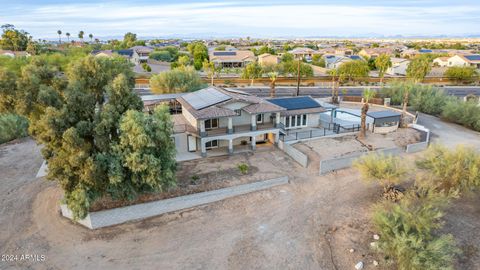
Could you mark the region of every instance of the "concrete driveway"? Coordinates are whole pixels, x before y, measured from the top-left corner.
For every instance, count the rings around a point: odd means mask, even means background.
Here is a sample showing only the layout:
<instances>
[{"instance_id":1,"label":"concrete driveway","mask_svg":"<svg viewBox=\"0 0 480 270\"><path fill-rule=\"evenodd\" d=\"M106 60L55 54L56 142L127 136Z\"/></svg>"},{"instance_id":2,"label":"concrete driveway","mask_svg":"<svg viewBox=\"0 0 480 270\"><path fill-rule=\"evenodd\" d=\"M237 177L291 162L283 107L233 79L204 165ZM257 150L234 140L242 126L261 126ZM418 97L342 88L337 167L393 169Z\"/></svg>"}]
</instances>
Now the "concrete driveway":
<instances>
[{"instance_id":1,"label":"concrete driveway","mask_svg":"<svg viewBox=\"0 0 480 270\"><path fill-rule=\"evenodd\" d=\"M431 138L433 143L440 143L452 147L461 144L465 145L469 145L473 147L478 150L480 150L480 133L456 124L450 123L443 121L437 117L421 113L420 114L417 123L424 126L429 129L432 133Z\"/></svg>"}]
</instances>

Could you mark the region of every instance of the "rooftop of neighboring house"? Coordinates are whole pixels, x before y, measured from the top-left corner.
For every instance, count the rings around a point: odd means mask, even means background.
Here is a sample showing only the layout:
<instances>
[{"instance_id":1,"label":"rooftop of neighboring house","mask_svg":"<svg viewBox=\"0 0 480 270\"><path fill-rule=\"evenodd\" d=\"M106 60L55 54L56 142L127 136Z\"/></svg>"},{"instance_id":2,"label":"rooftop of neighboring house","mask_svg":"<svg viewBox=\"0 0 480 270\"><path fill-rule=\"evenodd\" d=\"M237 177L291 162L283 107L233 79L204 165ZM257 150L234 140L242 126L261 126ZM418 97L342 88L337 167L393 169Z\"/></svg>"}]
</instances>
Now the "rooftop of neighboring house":
<instances>
[{"instance_id":1,"label":"rooftop of neighboring house","mask_svg":"<svg viewBox=\"0 0 480 270\"><path fill-rule=\"evenodd\" d=\"M26 57L31 55L28 52L24 51L20 51L4 50L0 50L0 55L12 55L16 57Z\"/></svg>"},{"instance_id":2,"label":"rooftop of neighboring house","mask_svg":"<svg viewBox=\"0 0 480 270\"><path fill-rule=\"evenodd\" d=\"M439 60L445 62L447 62L450 57L448 56L444 56L446 57L438 57L433 60Z\"/></svg>"},{"instance_id":3,"label":"rooftop of neighboring house","mask_svg":"<svg viewBox=\"0 0 480 270\"><path fill-rule=\"evenodd\" d=\"M135 47L131 47L130 50L132 50L138 53L149 53L153 51L154 49L150 47L146 46L133 46Z\"/></svg>"},{"instance_id":4,"label":"rooftop of neighboring house","mask_svg":"<svg viewBox=\"0 0 480 270\"><path fill-rule=\"evenodd\" d=\"M274 104L285 109L281 114L283 116L293 115L300 114L317 113L326 112L326 109L321 106L316 100L309 96L301 96L299 97L293 97L277 98L267 99L269 102Z\"/></svg>"},{"instance_id":5,"label":"rooftop of neighboring house","mask_svg":"<svg viewBox=\"0 0 480 270\"><path fill-rule=\"evenodd\" d=\"M220 87L211 86L191 93L183 95L177 99L184 109L191 113L194 118L201 120L222 117L236 116L237 115L235 111L222 106L234 102L240 102L249 104L241 109L251 114L278 112L285 110L285 109L266 100L246 93L242 91L219 88Z\"/></svg>"},{"instance_id":6,"label":"rooftop of neighboring house","mask_svg":"<svg viewBox=\"0 0 480 270\"><path fill-rule=\"evenodd\" d=\"M103 54L111 56L116 53L117 54L122 56L126 56L131 57L133 54L133 50L129 49L124 49L126 50L94 50L90 53L93 55L96 55Z\"/></svg>"},{"instance_id":7,"label":"rooftop of neighboring house","mask_svg":"<svg viewBox=\"0 0 480 270\"><path fill-rule=\"evenodd\" d=\"M258 55L258 57L259 59L271 56L278 57L278 56L267 53L262 53L264 54Z\"/></svg>"},{"instance_id":8,"label":"rooftop of neighboring house","mask_svg":"<svg viewBox=\"0 0 480 270\"><path fill-rule=\"evenodd\" d=\"M289 53L294 54L308 54L317 53L317 51L307 47L302 48L300 47L296 47L298 48L294 48L294 49L289 51Z\"/></svg>"},{"instance_id":9,"label":"rooftop of neighboring house","mask_svg":"<svg viewBox=\"0 0 480 270\"><path fill-rule=\"evenodd\" d=\"M472 54L468 55L457 55L466 61L470 63L477 64L479 64L480 62L480 54Z\"/></svg>"},{"instance_id":10,"label":"rooftop of neighboring house","mask_svg":"<svg viewBox=\"0 0 480 270\"><path fill-rule=\"evenodd\" d=\"M249 59L255 59L255 56L253 52L248 50L239 50L235 51L213 51L209 53L209 57L211 62L216 61L243 61Z\"/></svg>"},{"instance_id":11,"label":"rooftop of neighboring house","mask_svg":"<svg viewBox=\"0 0 480 270\"><path fill-rule=\"evenodd\" d=\"M391 58L391 60L392 64L396 63L398 64L404 62L409 62L410 60L403 58Z\"/></svg>"},{"instance_id":12,"label":"rooftop of neighboring house","mask_svg":"<svg viewBox=\"0 0 480 270\"><path fill-rule=\"evenodd\" d=\"M391 48L366 48L361 50L366 54L370 55L375 54L391 54L393 53L393 49Z\"/></svg>"}]
</instances>

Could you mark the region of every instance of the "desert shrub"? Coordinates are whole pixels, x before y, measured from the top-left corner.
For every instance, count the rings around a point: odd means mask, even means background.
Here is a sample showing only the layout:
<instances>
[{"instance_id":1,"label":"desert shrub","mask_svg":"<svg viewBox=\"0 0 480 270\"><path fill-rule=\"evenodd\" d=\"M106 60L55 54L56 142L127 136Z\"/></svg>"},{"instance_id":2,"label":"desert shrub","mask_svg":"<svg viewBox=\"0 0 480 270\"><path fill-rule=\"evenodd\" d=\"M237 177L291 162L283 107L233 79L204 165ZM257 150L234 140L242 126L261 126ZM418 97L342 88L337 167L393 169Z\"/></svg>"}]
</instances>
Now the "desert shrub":
<instances>
[{"instance_id":1,"label":"desert shrub","mask_svg":"<svg viewBox=\"0 0 480 270\"><path fill-rule=\"evenodd\" d=\"M173 70L165 72L155 75L151 77L150 82L152 92L157 93L176 93L192 91L198 90L204 87L205 85L201 78L198 74L193 68L189 67L180 67Z\"/></svg>"},{"instance_id":2,"label":"desert shrub","mask_svg":"<svg viewBox=\"0 0 480 270\"><path fill-rule=\"evenodd\" d=\"M354 162L354 167L358 169L360 173L363 180L367 182L378 182L384 189L384 191L396 184L398 184L406 174L407 170L406 166L401 162L400 158L391 155L375 154L369 154L361 157Z\"/></svg>"},{"instance_id":3,"label":"desert shrub","mask_svg":"<svg viewBox=\"0 0 480 270\"><path fill-rule=\"evenodd\" d=\"M444 91L441 89L430 86L418 86L420 87L415 87L411 94L410 103L413 108L418 111L429 114L433 115L437 115L441 114L443 108L448 98Z\"/></svg>"},{"instance_id":4,"label":"desert shrub","mask_svg":"<svg viewBox=\"0 0 480 270\"><path fill-rule=\"evenodd\" d=\"M473 67L449 67L445 72L445 76L455 81L460 82L471 82L475 80L478 76L477 70Z\"/></svg>"},{"instance_id":5,"label":"desert shrub","mask_svg":"<svg viewBox=\"0 0 480 270\"><path fill-rule=\"evenodd\" d=\"M27 129L28 131L28 120L21 116L14 114L4 114L0 116L0 143L4 143L15 139L24 137L28 136Z\"/></svg>"},{"instance_id":6,"label":"desert shrub","mask_svg":"<svg viewBox=\"0 0 480 270\"><path fill-rule=\"evenodd\" d=\"M151 67L146 63L142 63L142 68L147 72L151 72Z\"/></svg>"},{"instance_id":7,"label":"desert shrub","mask_svg":"<svg viewBox=\"0 0 480 270\"><path fill-rule=\"evenodd\" d=\"M155 51L151 53L150 52L149 58L152 59L159 61L170 62L174 59L173 58L172 54L168 51L164 50L166 51Z\"/></svg>"},{"instance_id":8,"label":"desert shrub","mask_svg":"<svg viewBox=\"0 0 480 270\"><path fill-rule=\"evenodd\" d=\"M442 117L447 120L456 123L463 125L467 127L475 130L480 131L480 107L477 101L472 100L465 102L453 97L447 100L443 108L442 113Z\"/></svg>"},{"instance_id":9,"label":"desert shrub","mask_svg":"<svg viewBox=\"0 0 480 270\"><path fill-rule=\"evenodd\" d=\"M442 208L448 203L448 198L436 193L430 193L425 197L420 197L414 192L410 192L407 196L398 203L384 201L374 206L373 222L376 229L381 236L376 249L385 255L387 260L393 260L399 270L422 270L453 269L453 260L455 256L459 251L455 245L455 241L452 235L446 234L439 234L438 231L442 226L441 219L443 215Z\"/></svg>"},{"instance_id":10,"label":"desert shrub","mask_svg":"<svg viewBox=\"0 0 480 270\"><path fill-rule=\"evenodd\" d=\"M237 165L237 167L242 174L247 174L249 170L249 166L248 165L244 163L241 163Z\"/></svg>"},{"instance_id":11,"label":"desert shrub","mask_svg":"<svg viewBox=\"0 0 480 270\"><path fill-rule=\"evenodd\" d=\"M439 190L444 190L450 193L463 192L472 190L480 187L480 154L473 149L460 146L453 150L438 145L434 145L426 152L421 160L417 161L417 167L428 170L428 172L432 177L427 179L429 186Z\"/></svg>"}]
</instances>

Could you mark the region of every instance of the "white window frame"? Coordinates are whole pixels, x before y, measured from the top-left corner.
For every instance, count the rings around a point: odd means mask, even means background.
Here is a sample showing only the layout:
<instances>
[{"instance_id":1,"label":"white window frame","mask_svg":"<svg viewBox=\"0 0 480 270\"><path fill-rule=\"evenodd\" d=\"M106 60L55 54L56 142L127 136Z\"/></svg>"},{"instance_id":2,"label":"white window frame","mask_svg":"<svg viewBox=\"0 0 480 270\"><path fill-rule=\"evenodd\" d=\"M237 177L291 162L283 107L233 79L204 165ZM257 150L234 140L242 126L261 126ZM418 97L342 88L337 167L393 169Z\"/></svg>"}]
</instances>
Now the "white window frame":
<instances>
[{"instance_id":1,"label":"white window frame","mask_svg":"<svg viewBox=\"0 0 480 270\"><path fill-rule=\"evenodd\" d=\"M242 109L235 109L234 111L237 116L241 116L242 114Z\"/></svg>"},{"instance_id":2,"label":"white window frame","mask_svg":"<svg viewBox=\"0 0 480 270\"><path fill-rule=\"evenodd\" d=\"M257 114L256 117L256 123L259 124L264 123L264 114ZM259 121L258 119L259 115L261 120Z\"/></svg>"},{"instance_id":3,"label":"white window frame","mask_svg":"<svg viewBox=\"0 0 480 270\"><path fill-rule=\"evenodd\" d=\"M297 115L285 116L285 129L290 129L307 127L308 125L308 114L301 114ZM305 125L303 119L303 118L305 115ZM296 125L299 123L300 121L300 125ZM287 123L288 121L288 125Z\"/></svg>"}]
</instances>

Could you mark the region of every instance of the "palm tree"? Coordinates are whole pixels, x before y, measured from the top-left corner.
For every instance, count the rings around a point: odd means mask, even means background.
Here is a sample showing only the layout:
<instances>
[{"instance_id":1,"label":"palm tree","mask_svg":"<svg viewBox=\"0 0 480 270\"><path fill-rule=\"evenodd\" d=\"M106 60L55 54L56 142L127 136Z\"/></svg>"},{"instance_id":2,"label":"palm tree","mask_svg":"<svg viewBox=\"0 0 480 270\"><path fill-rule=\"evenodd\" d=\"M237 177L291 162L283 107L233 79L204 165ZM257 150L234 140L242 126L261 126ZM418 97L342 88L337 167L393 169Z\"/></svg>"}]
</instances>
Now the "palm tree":
<instances>
[{"instance_id":1,"label":"palm tree","mask_svg":"<svg viewBox=\"0 0 480 270\"><path fill-rule=\"evenodd\" d=\"M83 43L84 31L79 31L79 32L78 36L82 43Z\"/></svg>"},{"instance_id":2,"label":"palm tree","mask_svg":"<svg viewBox=\"0 0 480 270\"><path fill-rule=\"evenodd\" d=\"M358 138L362 139L366 137L366 118L369 107L369 101L374 97L376 93L375 91L368 88L363 91L362 97L363 95L363 103L361 111L361 128Z\"/></svg>"},{"instance_id":3,"label":"palm tree","mask_svg":"<svg viewBox=\"0 0 480 270\"><path fill-rule=\"evenodd\" d=\"M403 102L402 106L403 108L400 122L402 127L406 127L407 125L406 121L405 121L408 103L409 101L409 97L410 93L413 88L413 83L408 83L404 85L404 91Z\"/></svg>"},{"instance_id":4,"label":"palm tree","mask_svg":"<svg viewBox=\"0 0 480 270\"><path fill-rule=\"evenodd\" d=\"M68 32L66 34L67 38L67 42L69 42L69 39L71 34Z\"/></svg>"},{"instance_id":5,"label":"palm tree","mask_svg":"<svg viewBox=\"0 0 480 270\"><path fill-rule=\"evenodd\" d=\"M268 74L271 81L270 86L270 97L273 98L275 97L275 87L276 81L278 74L278 72L272 72L268 73Z\"/></svg>"},{"instance_id":6,"label":"palm tree","mask_svg":"<svg viewBox=\"0 0 480 270\"><path fill-rule=\"evenodd\" d=\"M61 37L62 31L61 30L57 30L57 34L59 35L59 43L61 43Z\"/></svg>"},{"instance_id":7,"label":"palm tree","mask_svg":"<svg viewBox=\"0 0 480 270\"><path fill-rule=\"evenodd\" d=\"M91 41L92 44L93 42L93 34L89 34L89 37Z\"/></svg>"},{"instance_id":8,"label":"palm tree","mask_svg":"<svg viewBox=\"0 0 480 270\"><path fill-rule=\"evenodd\" d=\"M332 103L337 104L339 103L338 98L338 85L339 87L338 73L337 69L333 69L329 71L332 78Z\"/></svg>"}]
</instances>

